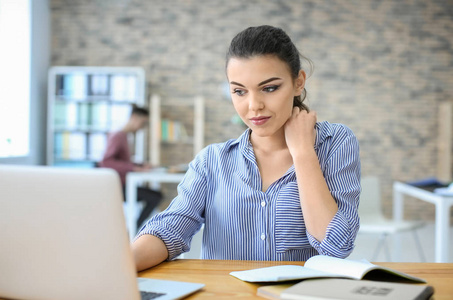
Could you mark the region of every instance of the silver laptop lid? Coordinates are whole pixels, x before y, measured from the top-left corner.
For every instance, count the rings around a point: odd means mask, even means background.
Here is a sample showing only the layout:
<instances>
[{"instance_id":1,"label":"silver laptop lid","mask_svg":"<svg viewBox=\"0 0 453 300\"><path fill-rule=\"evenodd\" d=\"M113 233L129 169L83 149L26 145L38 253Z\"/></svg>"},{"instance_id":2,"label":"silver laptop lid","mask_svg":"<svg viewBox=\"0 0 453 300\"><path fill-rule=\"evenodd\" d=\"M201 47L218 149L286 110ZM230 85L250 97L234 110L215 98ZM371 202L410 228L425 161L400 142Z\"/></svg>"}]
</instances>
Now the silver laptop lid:
<instances>
[{"instance_id":1,"label":"silver laptop lid","mask_svg":"<svg viewBox=\"0 0 453 300\"><path fill-rule=\"evenodd\" d=\"M0 165L0 297L32 299L140 299L136 279L136 275L124 219L121 188L119 178L113 170L103 169L68 169L32 166L16 166Z\"/></svg>"}]
</instances>

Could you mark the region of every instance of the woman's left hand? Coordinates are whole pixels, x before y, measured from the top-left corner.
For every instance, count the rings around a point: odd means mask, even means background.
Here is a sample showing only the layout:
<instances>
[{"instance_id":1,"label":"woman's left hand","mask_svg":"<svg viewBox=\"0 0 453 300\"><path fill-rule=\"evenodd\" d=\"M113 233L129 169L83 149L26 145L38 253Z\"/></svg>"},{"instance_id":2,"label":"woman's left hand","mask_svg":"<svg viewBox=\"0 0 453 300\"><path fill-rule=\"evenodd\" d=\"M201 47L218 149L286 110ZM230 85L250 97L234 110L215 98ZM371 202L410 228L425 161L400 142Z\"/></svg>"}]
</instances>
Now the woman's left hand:
<instances>
[{"instance_id":1,"label":"woman's left hand","mask_svg":"<svg viewBox=\"0 0 453 300\"><path fill-rule=\"evenodd\" d=\"M313 149L315 144L316 136L316 132L315 127L317 120L317 116L315 111L308 112L297 107L294 107L291 116L285 124L284 126L285 132L285 137L288 148L290 152L293 157L305 149Z\"/></svg>"}]
</instances>

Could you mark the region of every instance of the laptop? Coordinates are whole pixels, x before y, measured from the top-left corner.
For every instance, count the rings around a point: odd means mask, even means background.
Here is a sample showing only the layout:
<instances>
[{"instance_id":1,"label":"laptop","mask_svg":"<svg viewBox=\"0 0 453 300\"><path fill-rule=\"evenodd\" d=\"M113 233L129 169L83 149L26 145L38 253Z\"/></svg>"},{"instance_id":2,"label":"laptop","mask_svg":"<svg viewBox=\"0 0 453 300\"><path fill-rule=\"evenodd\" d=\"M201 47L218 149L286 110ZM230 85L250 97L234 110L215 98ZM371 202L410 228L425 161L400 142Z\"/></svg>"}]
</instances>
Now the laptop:
<instances>
[{"instance_id":1,"label":"laptop","mask_svg":"<svg viewBox=\"0 0 453 300\"><path fill-rule=\"evenodd\" d=\"M24 166L0 165L0 298L29 299L150 299L162 300L182 298L204 288L202 284L141 278L137 277L125 223L121 187L119 178L116 172L110 169L74 169L37 166Z\"/></svg>"}]
</instances>

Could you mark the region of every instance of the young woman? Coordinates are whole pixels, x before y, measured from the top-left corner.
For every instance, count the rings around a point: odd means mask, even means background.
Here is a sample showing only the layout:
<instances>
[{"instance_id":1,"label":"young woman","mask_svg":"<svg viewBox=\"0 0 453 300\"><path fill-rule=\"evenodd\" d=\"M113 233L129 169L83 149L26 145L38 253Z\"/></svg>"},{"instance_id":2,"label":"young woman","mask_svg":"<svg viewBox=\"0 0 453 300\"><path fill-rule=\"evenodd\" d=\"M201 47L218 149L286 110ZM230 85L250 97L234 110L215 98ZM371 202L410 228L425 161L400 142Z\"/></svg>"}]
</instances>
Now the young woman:
<instances>
[{"instance_id":1,"label":"young woman","mask_svg":"<svg viewBox=\"0 0 453 300\"><path fill-rule=\"evenodd\" d=\"M140 231L132 247L138 271L149 268L165 260L171 260L190 249L191 237L204 225L202 259L271 260L286 260L303 261L317 254L345 257L353 250L355 238L359 227L358 206L360 191L360 163L358 142L350 129L343 125L317 121L316 114L304 104L306 75L301 65L299 52L285 32L272 26L260 26L245 29L232 40L226 59L226 70L234 107L245 124L249 127L238 139L208 146L194 158L184 179L178 187L178 195L166 210L152 218Z\"/></svg>"}]
</instances>

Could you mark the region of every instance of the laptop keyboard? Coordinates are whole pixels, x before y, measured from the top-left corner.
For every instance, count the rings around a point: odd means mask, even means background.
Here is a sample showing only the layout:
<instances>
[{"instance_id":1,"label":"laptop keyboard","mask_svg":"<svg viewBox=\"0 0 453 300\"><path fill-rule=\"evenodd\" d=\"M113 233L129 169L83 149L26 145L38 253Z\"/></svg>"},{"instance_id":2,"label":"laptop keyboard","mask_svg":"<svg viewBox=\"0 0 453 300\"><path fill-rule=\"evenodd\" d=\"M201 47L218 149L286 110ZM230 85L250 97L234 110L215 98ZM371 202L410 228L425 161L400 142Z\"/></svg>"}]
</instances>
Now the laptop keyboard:
<instances>
[{"instance_id":1,"label":"laptop keyboard","mask_svg":"<svg viewBox=\"0 0 453 300\"><path fill-rule=\"evenodd\" d=\"M165 295L165 293L150 292L140 291L141 296L141 300L147 300L156 299L160 297L161 296Z\"/></svg>"}]
</instances>

